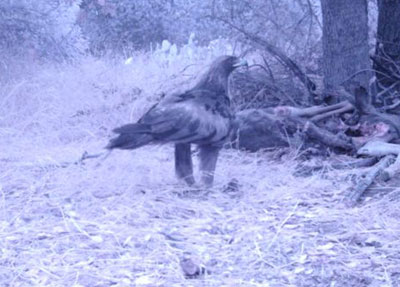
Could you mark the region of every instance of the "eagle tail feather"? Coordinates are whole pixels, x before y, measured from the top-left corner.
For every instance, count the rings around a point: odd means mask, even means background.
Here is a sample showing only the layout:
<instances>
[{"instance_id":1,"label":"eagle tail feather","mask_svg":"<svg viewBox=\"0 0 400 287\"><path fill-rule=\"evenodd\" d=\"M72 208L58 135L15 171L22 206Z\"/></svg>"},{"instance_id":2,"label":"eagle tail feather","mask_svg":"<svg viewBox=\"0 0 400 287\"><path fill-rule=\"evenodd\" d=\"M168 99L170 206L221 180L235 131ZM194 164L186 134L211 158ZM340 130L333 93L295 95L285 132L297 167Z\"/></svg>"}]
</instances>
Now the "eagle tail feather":
<instances>
[{"instance_id":1,"label":"eagle tail feather","mask_svg":"<svg viewBox=\"0 0 400 287\"><path fill-rule=\"evenodd\" d=\"M139 123L134 123L136 124L131 124L125 125L114 130L113 131L119 135L115 138L111 139L109 143L105 148L110 150L115 148L120 149L135 149L139 147L143 146L149 143L154 140L153 136L151 134L151 130L148 125Z\"/></svg>"}]
</instances>

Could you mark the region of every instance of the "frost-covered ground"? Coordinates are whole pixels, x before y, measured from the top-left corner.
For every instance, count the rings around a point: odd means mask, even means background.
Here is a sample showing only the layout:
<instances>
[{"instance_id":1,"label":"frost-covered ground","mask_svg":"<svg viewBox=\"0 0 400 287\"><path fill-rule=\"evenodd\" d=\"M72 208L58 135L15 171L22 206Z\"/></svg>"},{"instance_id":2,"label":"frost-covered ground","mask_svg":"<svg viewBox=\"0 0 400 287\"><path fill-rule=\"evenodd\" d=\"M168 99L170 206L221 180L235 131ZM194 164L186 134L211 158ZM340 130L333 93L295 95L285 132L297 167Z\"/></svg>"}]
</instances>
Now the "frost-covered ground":
<instances>
[{"instance_id":1,"label":"frost-covered ground","mask_svg":"<svg viewBox=\"0 0 400 287\"><path fill-rule=\"evenodd\" d=\"M141 55L133 57L132 63L128 65L90 59L74 66L48 67L1 87L0 112L0 286L400 286L400 195L394 183L374 188L362 204L353 209L345 208L342 202L346 189L351 185L350 174L360 171L341 171L331 170L308 177L297 177L293 175L299 160L295 150L280 157L278 151L252 154L234 150L223 150L218 164L215 185L211 190L188 188L174 178L172 146L149 146L133 151L115 151L106 160L90 159L74 165L84 152L96 153L106 144L114 127L136 119L160 97L162 92L188 85L196 72L204 68L207 61L195 60L171 64ZM181 263L190 261L202 271L196 278L185 278ZM228 188L231 181L238 181L238 188Z\"/></svg>"}]
</instances>

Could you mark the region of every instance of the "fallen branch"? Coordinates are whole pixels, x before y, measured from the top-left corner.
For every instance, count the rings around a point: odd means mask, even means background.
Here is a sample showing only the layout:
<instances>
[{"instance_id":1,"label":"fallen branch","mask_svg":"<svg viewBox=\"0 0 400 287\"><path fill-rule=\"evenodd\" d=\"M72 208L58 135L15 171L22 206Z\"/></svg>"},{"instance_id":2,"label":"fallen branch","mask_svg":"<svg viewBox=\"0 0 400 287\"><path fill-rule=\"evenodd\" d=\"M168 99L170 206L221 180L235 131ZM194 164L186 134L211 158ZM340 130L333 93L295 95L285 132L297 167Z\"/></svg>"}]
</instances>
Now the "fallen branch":
<instances>
[{"instance_id":1,"label":"fallen branch","mask_svg":"<svg viewBox=\"0 0 400 287\"><path fill-rule=\"evenodd\" d=\"M287 116L308 117L312 117L311 120L315 122L314 117L320 116L322 118L328 117L328 116L349 111L354 108L348 101L344 101L334 105L324 106L314 106L306 108L300 108L288 106L279 106L273 109L274 113L278 116ZM347 110L343 111L344 108L349 109ZM333 112L332 115L328 113Z\"/></svg>"},{"instance_id":2,"label":"fallen branch","mask_svg":"<svg viewBox=\"0 0 400 287\"><path fill-rule=\"evenodd\" d=\"M350 207L354 207L361 196L365 192L378 176L384 172L384 170L394 162L395 158L393 155L387 155L381 159L377 164L372 167L365 173L357 177L356 186L350 188L348 191L344 200L345 204Z\"/></svg>"},{"instance_id":3,"label":"fallen branch","mask_svg":"<svg viewBox=\"0 0 400 287\"><path fill-rule=\"evenodd\" d=\"M400 100L396 101L391 105L387 106L386 106L382 108L382 111L385 112L395 109L400 106Z\"/></svg>"},{"instance_id":4,"label":"fallen branch","mask_svg":"<svg viewBox=\"0 0 400 287\"><path fill-rule=\"evenodd\" d=\"M304 129L305 134L311 138L316 140L328 146L339 148L341 148L345 150L352 151L354 148L352 143L350 139L347 140L342 138L341 137L321 128L317 127L315 124L310 121L306 121L302 119L296 119L296 121L303 123Z\"/></svg>"},{"instance_id":5,"label":"fallen branch","mask_svg":"<svg viewBox=\"0 0 400 287\"><path fill-rule=\"evenodd\" d=\"M345 113L353 110L354 108L354 106L350 103L347 102L346 104L339 108L325 113L323 114L317 115L311 118L310 120L314 122L316 122L326 118L333 115ZM343 103L345 103L344 101Z\"/></svg>"},{"instance_id":6,"label":"fallen branch","mask_svg":"<svg viewBox=\"0 0 400 287\"><path fill-rule=\"evenodd\" d=\"M301 127L303 132L308 137L324 144L324 145L336 148L340 148L349 151L355 150L350 139L343 138L317 126L309 120L297 117L289 117L284 119L283 118L284 125L288 127L295 127L293 126Z\"/></svg>"},{"instance_id":7,"label":"fallen branch","mask_svg":"<svg viewBox=\"0 0 400 287\"><path fill-rule=\"evenodd\" d=\"M369 158L364 158L356 160L352 162L346 163L338 163L332 164L332 167L335 169L352 169L356 168L369 167L377 163L378 159L375 157L367 157Z\"/></svg>"},{"instance_id":8,"label":"fallen branch","mask_svg":"<svg viewBox=\"0 0 400 287\"><path fill-rule=\"evenodd\" d=\"M383 156L393 154L397 155L400 154L400 145L398 144L389 143L380 141L371 141L367 143L356 152L361 155L378 156Z\"/></svg>"},{"instance_id":9,"label":"fallen branch","mask_svg":"<svg viewBox=\"0 0 400 287\"><path fill-rule=\"evenodd\" d=\"M369 167L373 165L377 162L377 158L375 157L368 157L370 158L365 158L356 160L352 162L346 163L347 162L341 163L334 163L330 166L334 169L352 169L356 168ZM300 164L296 169L295 173L293 174L296 176L300 176L304 177L306 176L310 176L315 173L315 172L328 170L329 166L324 165L308 166L307 166Z\"/></svg>"}]
</instances>

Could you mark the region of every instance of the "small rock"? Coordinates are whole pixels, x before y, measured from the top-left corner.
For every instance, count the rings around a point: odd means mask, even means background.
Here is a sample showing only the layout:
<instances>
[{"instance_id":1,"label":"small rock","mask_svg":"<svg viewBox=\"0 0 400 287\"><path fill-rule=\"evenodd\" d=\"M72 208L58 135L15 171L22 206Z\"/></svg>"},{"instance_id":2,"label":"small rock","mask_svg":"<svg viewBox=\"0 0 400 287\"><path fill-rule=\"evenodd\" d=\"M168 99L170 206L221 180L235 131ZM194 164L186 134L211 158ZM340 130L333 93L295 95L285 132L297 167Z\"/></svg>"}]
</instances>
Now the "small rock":
<instances>
[{"instance_id":1,"label":"small rock","mask_svg":"<svg viewBox=\"0 0 400 287\"><path fill-rule=\"evenodd\" d=\"M122 193L115 190L103 188L100 188L100 189L93 191L92 194L95 198L99 199L103 199L113 197L118 195L122 195L120 194Z\"/></svg>"},{"instance_id":2,"label":"small rock","mask_svg":"<svg viewBox=\"0 0 400 287\"><path fill-rule=\"evenodd\" d=\"M183 271L186 278L195 278L202 274L202 268L197 264L190 258L186 258L181 260L180 265Z\"/></svg>"},{"instance_id":3,"label":"small rock","mask_svg":"<svg viewBox=\"0 0 400 287\"><path fill-rule=\"evenodd\" d=\"M235 178L234 178L230 180L228 184L224 187L223 192L227 194L232 197L236 197L241 196L240 188L239 187L239 183L237 179Z\"/></svg>"}]
</instances>

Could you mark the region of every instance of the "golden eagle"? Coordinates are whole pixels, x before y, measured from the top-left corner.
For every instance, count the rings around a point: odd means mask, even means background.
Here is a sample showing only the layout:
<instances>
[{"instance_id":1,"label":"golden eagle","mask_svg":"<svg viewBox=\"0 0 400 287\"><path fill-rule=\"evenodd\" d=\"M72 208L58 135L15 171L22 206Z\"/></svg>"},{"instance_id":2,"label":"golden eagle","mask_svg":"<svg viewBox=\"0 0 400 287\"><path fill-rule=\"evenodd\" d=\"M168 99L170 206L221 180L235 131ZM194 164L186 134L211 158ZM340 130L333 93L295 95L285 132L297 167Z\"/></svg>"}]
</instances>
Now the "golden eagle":
<instances>
[{"instance_id":1,"label":"golden eagle","mask_svg":"<svg viewBox=\"0 0 400 287\"><path fill-rule=\"evenodd\" d=\"M228 85L228 77L235 68L248 64L245 61L234 56L221 56L214 61L208 70L194 87L186 92L168 95L155 105L135 123L125 125L114 130L118 136L110 141L106 149L135 149L150 143L156 143L161 144L170 142L175 144L175 170L178 177L185 180L188 185L194 184L191 150L191 144L197 144L199 148L200 166L202 173L202 182L207 186L212 186L218 154L223 144L228 137L232 127L233 115L231 111L229 98L227 93Z\"/></svg>"}]
</instances>

